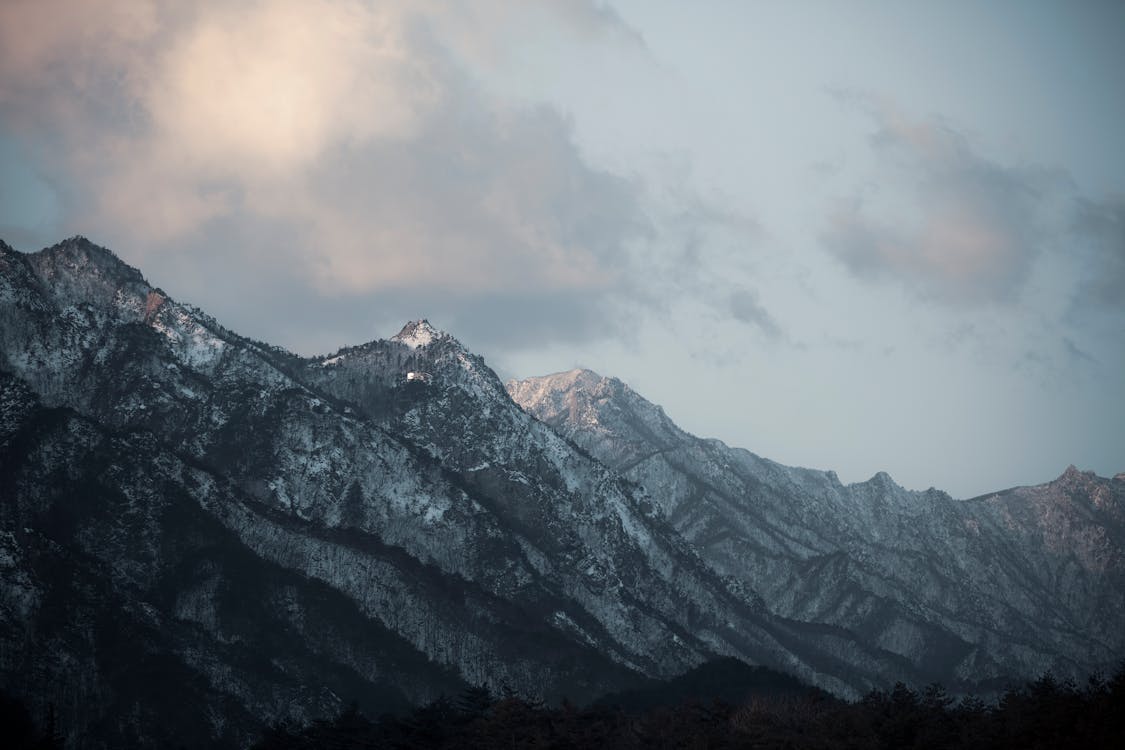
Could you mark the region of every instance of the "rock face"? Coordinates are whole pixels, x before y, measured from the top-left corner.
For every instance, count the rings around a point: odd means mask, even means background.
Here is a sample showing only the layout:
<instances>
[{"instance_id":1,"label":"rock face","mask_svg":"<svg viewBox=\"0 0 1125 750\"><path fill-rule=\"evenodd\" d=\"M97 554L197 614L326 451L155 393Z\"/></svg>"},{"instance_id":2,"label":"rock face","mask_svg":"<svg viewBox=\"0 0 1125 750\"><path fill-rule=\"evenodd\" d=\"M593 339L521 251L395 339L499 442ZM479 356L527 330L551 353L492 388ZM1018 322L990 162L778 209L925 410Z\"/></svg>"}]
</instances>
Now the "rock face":
<instances>
[{"instance_id":1,"label":"rock face","mask_svg":"<svg viewBox=\"0 0 1125 750\"><path fill-rule=\"evenodd\" d=\"M756 591L768 612L787 618L845 628L871 647L896 654L921 673L945 680L997 680L1047 671L1077 677L1114 665L1125 653L1125 476L1106 479L1071 468L1055 481L958 502L941 491L908 492L882 473L865 482L843 486L833 473L782 466L746 451L689 435L621 381L582 369L509 383L506 388L517 403L601 461L643 487L662 513L713 569Z\"/></svg>"},{"instance_id":2,"label":"rock face","mask_svg":"<svg viewBox=\"0 0 1125 750\"><path fill-rule=\"evenodd\" d=\"M0 244L0 686L24 699L41 719L49 712L80 747L243 745L265 722L330 714L352 699L373 714L484 682L535 697L589 699L727 655L785 670L846 697L892 683L942 680L954 690L997 678L1100 665L1122 655L1121 483L1073 473L1052 485L957 504L941 493L907 494L884 476L846 488L828 474L790 469L683 434L659 411L616 382L579 372L565 388L540 381L511 386L524 411L480 358L424 321L411 322L395 337L341 350L331 357L303 358L228 331L205 313L171 299L107 250L78 237L29 256Z\"/></svg>"},{"instance_id":3,"label":"rock face","mask_svg":"<svg viewBox=\"0 0 1125 750\"><path fill-rule=\"evenodd\" d=\"M0 245L0 686L26 700L41 719L51 710L72 740L86 746L243 744L264 722L329 714L353 698L373 713L484 682L537 697L589 699L648 677L670 677L715 656L727 655L783 669L846 696L898 679L918 681L926 677L904 660L842 628L788 619L766 611L750 586L717 572L677 533L645 492L519 408L481 359L424 321L411 322L398 336L311 360L238 336L195 308L175 302L104 248L77 237L30 256Z\"/></svg>"}]
</instances>

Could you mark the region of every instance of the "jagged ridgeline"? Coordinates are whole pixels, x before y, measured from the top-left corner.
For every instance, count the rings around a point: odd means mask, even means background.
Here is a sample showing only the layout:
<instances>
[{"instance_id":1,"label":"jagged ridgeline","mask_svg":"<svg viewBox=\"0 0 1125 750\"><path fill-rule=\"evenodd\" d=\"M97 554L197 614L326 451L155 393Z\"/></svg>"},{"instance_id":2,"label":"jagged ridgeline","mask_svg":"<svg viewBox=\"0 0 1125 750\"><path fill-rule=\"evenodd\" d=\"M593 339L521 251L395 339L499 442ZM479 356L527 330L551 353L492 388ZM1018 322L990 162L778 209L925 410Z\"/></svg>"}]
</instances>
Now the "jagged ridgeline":
<instances>
[{"instance_id":1,"label":"jagged ridgeline","mask_svg":"<svg viewBox=\"0 0 1125 750\"><path fill-rule=\"evenodd\" d=\"M660 411L619 383L581 372L505 387L479 357L424 321L409 323L398 335L309 360L238 335L195 308L177 302L103 248L76 237L33 255L0 248L0 687L85 746L248 744L269 723L335 715L353 699L371 717L484 684L547 703L627 692L725 655L777 669L846 698L893 684L941 681L952 691L984 689L1051 669L1068 676L1105 668L1124 655L1123 478L1103 479L1073 471L1053 483L958 503L940 492L907 493L884 476L845 487L830 474L792 469L682 433Z\"/></svg>"}]
</instances>

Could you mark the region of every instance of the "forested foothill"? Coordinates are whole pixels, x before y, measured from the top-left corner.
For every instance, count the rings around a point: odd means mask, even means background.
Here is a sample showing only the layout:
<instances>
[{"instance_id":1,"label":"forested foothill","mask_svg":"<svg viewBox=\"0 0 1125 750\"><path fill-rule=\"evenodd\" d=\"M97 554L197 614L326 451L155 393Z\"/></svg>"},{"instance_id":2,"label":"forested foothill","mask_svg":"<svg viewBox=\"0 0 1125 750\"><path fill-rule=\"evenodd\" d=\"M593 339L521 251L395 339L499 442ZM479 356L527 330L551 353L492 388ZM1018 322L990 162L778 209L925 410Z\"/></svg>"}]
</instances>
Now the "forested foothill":
<instances>
[{"instance_id":1,"label":"forested foothill","mask_svg":"<svg viewBox=\"0 0 1125 750\"><path fill-rule=\"evenodd\" d=\"M778 672L720 659L672 680L605 697L582 708L566 701L556 706L525 700L504 689L495 692L484 686L467 689L455 697L443 697L405 713L368 717L353 704L334 718L303 723L280 722L262 731L252 750L459 749L541 748L545 749L740 748L811 750L981 750L1086 748L1116 750L1125 746L1125 663L1111 679L1092 675L1084 685L1048 676L1011 688L989 700L973 696L952 697L937 683L918 690L899 683L888 691L874 690L856 702L843 701ZM0 722L4 747L13 750L52 750L67 747L49 712L39 726L23 704L0 690Z\"/></svg>"},{"instance_id":2,"label":"forested foothill","mask_svg":"<svg viewBox=\"0 0 1125 750\"><path fill-rule=\"evenodd\" d=\"M1094 675L1083 685L1047 676L1007 690L989 702L975 696L952 697L937 683L918 690L899 683L887 691L875 690L856 702L846 702L814 689L795 690L792 678L759 669L741 688L715 681L716 669L697 671L657 688L621 695L618 702L603 700L581 709L565 701L561 706L547 706L510 695L496 696L486 687L473 688L454 698L441 698L404 716L369 719L353 707L331 720L317 721L308 726L275 725L254 746L255 750L311 750L315 748L558 748L804 748L820 750L985 749L1125 748L1125 668L1123 664L1110 680ZM732 702L729 696L741 689L746 697ZM694 687L700 695L687 697Z\"/></svg>"}]
</instances>

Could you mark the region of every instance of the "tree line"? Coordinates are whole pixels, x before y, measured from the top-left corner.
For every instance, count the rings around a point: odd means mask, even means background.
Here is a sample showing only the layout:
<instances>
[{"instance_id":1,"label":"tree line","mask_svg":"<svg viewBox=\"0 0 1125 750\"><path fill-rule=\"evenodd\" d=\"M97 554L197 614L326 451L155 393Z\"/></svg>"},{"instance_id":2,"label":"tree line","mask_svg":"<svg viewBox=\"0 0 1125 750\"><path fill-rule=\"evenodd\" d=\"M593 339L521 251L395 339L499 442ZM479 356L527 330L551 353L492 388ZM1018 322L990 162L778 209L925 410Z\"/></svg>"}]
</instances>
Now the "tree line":
<instances>
[{"instance_id":1,"label":"tree line","mask_svg":"<svg viewBox=\"0 0 1125 750\"><path fill-rule=\"evenodd\" d=\"M525 700L504 689L497 695L485 686L470 688L455 697L442 697L403 715L365 716L354 704L333 718L303 723L279 722L263 730L252 750L455 749L501 750L511 748L627 750L633 748L848 750L1021 750L1083 748L1119 750L1125 746L1125 662L1109 680L1093 675L1082 685L1048 676L1007 689L993 702L974 697L953 698L937 683L918 691L900 683L888 691L874 690L858 701L846 702L814 688L795 689L795 680L763 669L737 673L728 665L696 672L689 677L614 696L582 708L565 701L556 707ZM0 690L0 745L15 750L49 750L66 746L51 711L38 726L21 702ZM723 676L750 679L733 692ZM684 696L694 690L708 698ZM735 692L747 697L732 701Z\"/></svg>"},{"instance_id":2,"label":"tree line","mask_svg":"<svg viewBox=\"0 0 1125 750\"><path fill-rule=\"evenodd\" d=\"M385 716L370 720L352 706L334 719L298 726L279 724L269 728L254 746L255 750L308 750L324 748L453 749L550 748L558 750L636 748L786 748L818 750L945 750L1100 748L1119 750L1125 746L1125 663L1110 680L1094 675L1083 686L1048 675L1005 691L994 703L971 697L953 698L937 683L918 691L900 683L888 691L873 690L857 702L846 702L812 689L802 694L756 694L743 702L693 699L637 710L599 703L582 709L567 703L553 708L511 695L494 696L486 687L472 688L456 698L441 698L402 717Z\"/></svg>"}]
</instances>

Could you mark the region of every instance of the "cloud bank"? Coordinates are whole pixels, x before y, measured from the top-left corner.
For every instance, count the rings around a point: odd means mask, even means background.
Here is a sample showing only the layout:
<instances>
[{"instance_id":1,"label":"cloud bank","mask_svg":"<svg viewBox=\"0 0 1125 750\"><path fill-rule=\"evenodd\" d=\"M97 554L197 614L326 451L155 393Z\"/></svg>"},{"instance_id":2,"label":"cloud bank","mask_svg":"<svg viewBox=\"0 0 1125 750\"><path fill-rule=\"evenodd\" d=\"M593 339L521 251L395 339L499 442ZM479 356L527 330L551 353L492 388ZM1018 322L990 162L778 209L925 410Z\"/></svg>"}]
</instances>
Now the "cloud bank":
<instances>
[{"instance_id":1,"label":"cloud bank","mask_svg":"<svg viewBox=\"0 0 1125 750\"><path fill-rule=\"evenodd\" d=\"M0 123L27 151L37 153L62 206L60 233L85 233L124 253L155 277L191 278L191 261L219 257L244 288L261 280L319 308L310 315L361 314L360 328L405 307L426 307L429 314L471 334L508 337L508 343L598 334L601 307L616 305L628 288L630 245L649 233L641 183L591 166L579 151L566 116L546 105L503 100L483 88L473 75L474 60L493 54L516 19L568 28L579 44L638 42L613 12L595 3L539 2L512 11L497 2L450 10L441 3L304 0L180 3L158 0L76 4L56 0L17 1L0 6ZM276 315L293 317L292 300L256 295ZM309 348L321 324L299 321L307 330L285 343ZM506 320L511 333L485 329ZM222 301L196 299L220 310Z\"/></svg>"},{"instance_id":2,"label":"cloud bank","mask_svg":"<svg viewBox=\"0 0 1125 750\"><path fill-rule=\"evenodd\" d=\"M1004 166L976 154L967 137L939 119L914 120L888 105L861 99L860 103L878 126L869 141L875 164L874 177L860 194L841 204L829 218L821 237L823 244L851 273L864 278L887 278L904 284L920 295L940 303L969 304L1012 301L1018 294L1043 248L1044 215L1066 177L1049 169Z\"/></svg>"}]
</instances>

